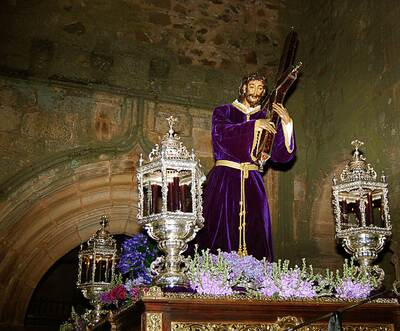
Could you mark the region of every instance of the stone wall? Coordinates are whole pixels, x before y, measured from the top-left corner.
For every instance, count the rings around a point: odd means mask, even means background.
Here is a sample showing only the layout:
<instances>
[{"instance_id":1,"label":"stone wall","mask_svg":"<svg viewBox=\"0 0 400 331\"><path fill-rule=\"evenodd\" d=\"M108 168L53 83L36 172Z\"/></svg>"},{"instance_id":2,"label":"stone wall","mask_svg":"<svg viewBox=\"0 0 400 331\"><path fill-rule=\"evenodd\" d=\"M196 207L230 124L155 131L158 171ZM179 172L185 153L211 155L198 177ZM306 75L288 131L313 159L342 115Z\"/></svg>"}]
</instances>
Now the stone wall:
<instances>
[{"instance_id":1,"label":"stone wall","mask_svg":"<svg viewBox=\"0 0 400 331\"><path fill-rule=\"evenodd\" d=\"M351 141L357 138L366 143L362 149L369 163L373 165L379 175L383 169L388 178L390 205L394 233L391 248L398 249L398 237L400 229L396 221L400 211L398 182L400 153L398 148L400 123L399 82L400 67L398 62L400 33L398 19L400 8L392 1L368 1L356 2L343 0L341 1L302 1L302 12L292 12L288 18L298 22L298 29L301 39L298 57L304 62L303 74L299 81L297 90L289 102L295 119L299 144L298 159L289 175L293 177L293 186L288 185L294 192L292 235L292 250L286 249L292 256L309 256L314 265L329 265L336 266L342 264L342 257L338 253L334 240L333 216L331 206L331 180L334 174L338 175L352 155ZM388 284L393 280L394 268L390 263L391 253L387 251L383 261L388 277ZM295 251L293 247L302 247Z\"/></svg>"}]
</instances>

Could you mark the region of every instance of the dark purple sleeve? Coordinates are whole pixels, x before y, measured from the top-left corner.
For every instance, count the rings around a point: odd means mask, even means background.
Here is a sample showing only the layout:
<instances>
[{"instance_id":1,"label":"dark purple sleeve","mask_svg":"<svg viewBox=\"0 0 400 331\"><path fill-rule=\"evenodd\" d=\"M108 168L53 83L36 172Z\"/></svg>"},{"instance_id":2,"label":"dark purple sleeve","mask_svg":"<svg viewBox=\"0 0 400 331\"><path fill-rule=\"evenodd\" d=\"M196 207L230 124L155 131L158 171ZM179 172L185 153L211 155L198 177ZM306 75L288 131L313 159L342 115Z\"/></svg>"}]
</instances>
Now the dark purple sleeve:
<instances>
[{"instance_id":1,"label":"dark purple sleeve","mask_svg":"<svg viewBox=\"0 0 400 331\"><path fill-rule=\"evenodd\" d=\"M285 139L283 131L281 122L279 122L277 132L275 136L274 142L273 146L270 160L273 162L278 163L286 163L290 161L294 158L296 149L296 144L294 127L293 129L292 136L292 140L290 143L290 147L294 148L293 149L291 153L289 153L286 147L285 143Z\"/></svg>"},{"instance_id":2,"label":"dark purple sleeve","mask_svg":"<svg viewBox=\"0 0 400 331\"><path fill-rule=\"evenodd\" d=\"M212 136L215 160L225 159L237 162L251 162L250 152L254 137L254 130L255 120L251 120L241 123L233 123L230 118L230 110L228 105L223 105L225 106L218 107L214 110L212 120Z\"/></svg>"}]
</instances>

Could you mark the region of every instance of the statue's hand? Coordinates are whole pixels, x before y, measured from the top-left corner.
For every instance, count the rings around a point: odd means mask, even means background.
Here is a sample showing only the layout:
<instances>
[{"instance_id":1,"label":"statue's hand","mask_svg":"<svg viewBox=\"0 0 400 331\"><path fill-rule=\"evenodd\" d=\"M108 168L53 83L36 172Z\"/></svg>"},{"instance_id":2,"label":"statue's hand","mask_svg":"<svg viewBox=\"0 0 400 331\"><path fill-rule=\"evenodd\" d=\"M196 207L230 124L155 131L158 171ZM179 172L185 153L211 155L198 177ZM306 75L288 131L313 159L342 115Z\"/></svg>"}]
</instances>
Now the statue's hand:
<instances>
[{"instance_id":1,"label":"statue's hand","mask_svg":"<svg viewBox=\"0 0 400 331\"><path fill-rule=\"evenodd\" d=\"M257 129L261 129L266 130L266 131L271 133L276 134L276 132L275 125L267 120L268 119L257 119L255 123Z\"/></svg>"},{"instance_id":2,"label":"statue's hand","mask_svg":"<svg viewBox=\"0 0 400 331\"><path fill-rule=\"evenodd\" d=\"M291 119L288 112L284 106L282 104L278 103L273 103L272 108L280 117L282 121L285 125L292 121L291 120Z\"/></svg>"}]
</instances>

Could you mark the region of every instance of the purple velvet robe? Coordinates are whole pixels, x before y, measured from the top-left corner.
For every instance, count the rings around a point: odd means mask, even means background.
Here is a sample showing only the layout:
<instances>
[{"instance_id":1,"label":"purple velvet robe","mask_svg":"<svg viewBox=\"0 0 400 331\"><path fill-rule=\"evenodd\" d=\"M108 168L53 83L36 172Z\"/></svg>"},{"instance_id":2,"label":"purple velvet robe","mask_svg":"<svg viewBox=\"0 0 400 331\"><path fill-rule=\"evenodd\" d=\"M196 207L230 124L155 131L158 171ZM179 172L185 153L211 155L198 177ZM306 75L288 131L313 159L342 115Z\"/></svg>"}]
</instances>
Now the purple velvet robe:
<instances>
[{"instance_id":1,"label":"purple velvet robe","mask_svg":"<svg viewBox=\"0 0 400 331\"><path fill-rule=\"evenodd\" d=\"M239 221L241 176L240 170L223 166L215 166L209 173L204 193L204 211L205 226L199 233L197 242L202 249L209 248L211 252L216 253L217 249L229 252L238 250L239 232ZM213 113L212 122L212 137L214 156L215 160L227 160L240 163L247 162L253 163L250 154L253 143L255 119L265 118L265 111L260 111L252 114L247 122L245 114L230 103L216 108ZM265 257L272 262L273 257L271 227L268 203L261 172L252 170L245 182L246 212L246 242L248 254L260 259ZM294 148L292 153L287 152L282 128L279 124L272 151L271 160L278 163L286 163L294 157ZM293 132L291 146L294 147L294 133Z\"/></svg>"}]
</instances>

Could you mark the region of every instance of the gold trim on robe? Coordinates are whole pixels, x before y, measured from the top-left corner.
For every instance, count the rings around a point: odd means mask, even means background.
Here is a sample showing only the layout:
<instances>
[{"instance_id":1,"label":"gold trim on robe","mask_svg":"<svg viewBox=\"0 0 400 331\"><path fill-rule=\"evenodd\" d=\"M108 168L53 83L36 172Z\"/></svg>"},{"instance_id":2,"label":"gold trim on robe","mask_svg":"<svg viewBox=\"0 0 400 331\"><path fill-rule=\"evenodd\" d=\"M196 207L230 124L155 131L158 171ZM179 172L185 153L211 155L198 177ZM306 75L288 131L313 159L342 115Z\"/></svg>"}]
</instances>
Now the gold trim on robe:
<instances>
[{"instance_id":1,"label":"gold trim on robe","mask_svg":"<svg viewBox=\"0 0 400 331\"><path fill-rule=\"evenodd\" d=\"M237 100L236 100L232 102L232 104L233 106L246 115L246 121L249 121L251 115L256 113L260 111L261 109L260 105L253 108L249 108Z\"/></svg>"}]
</instances>

